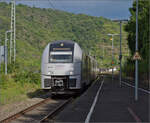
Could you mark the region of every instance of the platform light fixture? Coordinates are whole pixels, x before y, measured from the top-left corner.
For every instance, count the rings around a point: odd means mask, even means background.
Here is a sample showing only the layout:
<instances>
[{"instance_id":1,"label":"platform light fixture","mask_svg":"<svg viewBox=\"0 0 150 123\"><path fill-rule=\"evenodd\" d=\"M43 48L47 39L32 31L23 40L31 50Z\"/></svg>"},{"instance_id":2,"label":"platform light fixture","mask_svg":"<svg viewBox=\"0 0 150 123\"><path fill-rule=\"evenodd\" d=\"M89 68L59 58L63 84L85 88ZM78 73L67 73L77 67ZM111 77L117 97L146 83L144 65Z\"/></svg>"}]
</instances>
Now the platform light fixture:
<instances>
[{"instance_id":1,"label":"platform light fixture","mask_svg":"<svg viewBox=\"0 0 150 123\"><path fill-rule=\"evenodd\" d=\"M114 36L118 36L120 34L108 34L106 35L111 36L112 42L112 64L114 61L114 49L113 40ZM113 63L112 66L112 82L113 80L113 73L114 75L113 70Z\"/></svg>"}]
</instances>

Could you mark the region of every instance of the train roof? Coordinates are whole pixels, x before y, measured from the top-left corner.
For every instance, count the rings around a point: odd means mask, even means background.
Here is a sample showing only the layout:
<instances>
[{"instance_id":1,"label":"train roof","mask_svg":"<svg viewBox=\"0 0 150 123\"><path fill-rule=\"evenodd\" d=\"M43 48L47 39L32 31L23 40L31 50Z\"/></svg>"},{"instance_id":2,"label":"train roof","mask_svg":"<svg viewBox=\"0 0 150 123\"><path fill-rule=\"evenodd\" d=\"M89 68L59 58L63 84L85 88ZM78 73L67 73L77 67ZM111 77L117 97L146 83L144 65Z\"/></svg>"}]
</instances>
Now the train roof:
<instances>
[{"instance_id":1,"label":"train roof","mask_svg":"<svg viewBox=\"0 0 150 123\"><path fill-rule=\"evenodd\" d=\"M78 45L78 43L71 40L57 40L49 43L52 44L59 44L63 42L64 43L74 44L77 43ZM89 52L87 52L82 49L83 52L92 59L94 60L94 57L89 54Z\"/></svg>"},{"instance_id":2,"label":"train roof","mask_svg":"<svg viewBox=\"0 0 150 123\"><path fill-rule=\"evenodd\" d=\"M50 44L52 44L63 43L61 42L66 43L74 44L77 43L71 40L58 40L56 41L50 42Z\"/></svg>"},{"instance_id":3,"label":"train roof","mask_svg":"<svg viewBox=\"0 0 150 123\"><path fill-rule=\"evenodd\" d=\"M62 43L67 43L69 45L74 45L75 43L79 45L77 42L75 42L71 40L58 40L50 42L50 44L55 45L55 46ZM97 62L95 58L91 55L90 56L89 52L85 51L82 49L83 53L87 56L91 58L92 60ZM81 46L79 46L79 47L80 47Z\"/></svg>"}]
</instances>

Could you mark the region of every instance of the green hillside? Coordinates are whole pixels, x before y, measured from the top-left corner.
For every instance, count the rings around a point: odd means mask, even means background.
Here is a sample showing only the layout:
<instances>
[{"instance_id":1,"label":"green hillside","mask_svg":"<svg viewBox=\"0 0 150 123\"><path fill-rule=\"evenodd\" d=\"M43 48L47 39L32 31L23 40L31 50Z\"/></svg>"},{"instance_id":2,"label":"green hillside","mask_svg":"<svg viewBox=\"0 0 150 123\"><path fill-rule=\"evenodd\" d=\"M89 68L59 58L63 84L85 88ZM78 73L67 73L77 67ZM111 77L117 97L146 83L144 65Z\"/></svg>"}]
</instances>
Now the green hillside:
<instances>
[{"instance_id":1,"label":"green hillside","mask_svg":"<svg viewBox=\"0 0 150 123\"><path fill-rule=\"evenodd\" d=\"M101 17L94 17L82 14L78 14L78 15L70 13L57 10L47 9L33 8L23 5L16 5L16 40L17 46L16 62L14 66L14 64L8 65L8 75L6 76L2 75L0 81L2 81L2 89L4 86L8 89L9 84L5 85L5 81L10 82L8 81L18 82L23 84L27 82L34 83L39 85L37 88L40 88L40 69L41 58L42 52L45 46L50 42L56 40L72 40L78 42L79 44L85 52L90 52L91 55L95 56L99 63L101 67L110 67L111 63L111 42L110 37L106 34L111 33L119 33L119 24L117 23ZM6 31L10 29L10 4L0 3L0 38L2 41L3 45L5 40L4 35ZM119 36L114 37L114 43L115 65L118 66L119 42ZM126 34L123 30L123 55L128 55L128 48L126 38ZM104 58L103 55L103 46L104 48Z\"/></svg>"},{"instance_id":2,"label":"green hillside","mask_svg":"<svg viewBox=\"0 0 150 123\"><path fill-rule=\"evenodd\" d=\"M32 8L22 5L18 5L16 8L16 25L17 35L16 39L17 45L17 59L20 64L24 63L23 64L21 69L30 69L31 71L30 65L34 69L35 66L35 69L40 69L40 62L41 54L44 48L47 44L48 43L55 40L72 40L78 42L82 48L86 51L91 53L96 56L100 63L100 56L102 56L102 49L103 45L104 45L108 46L105 48L105 54L104 54L106 60L105 61L106 64L111 64L107 61L110 60L105 56L106 54L110 56L111 57L111 44L110 37L107 36L108 33L119 33L119 25L107 19L89 16L81 14L77 15L69 13L56 10L48 9ZM5 31L10 29L10 5L9 5L5 3L1 3L0 6L0 32L2 40L3 42L4 40L4 35ZM117 53L119 49L119 36L115 38L116 45L115 49L116 48L115 52ZM109 50L106 49L108 48Z\"/></svg>"}]
</instances>

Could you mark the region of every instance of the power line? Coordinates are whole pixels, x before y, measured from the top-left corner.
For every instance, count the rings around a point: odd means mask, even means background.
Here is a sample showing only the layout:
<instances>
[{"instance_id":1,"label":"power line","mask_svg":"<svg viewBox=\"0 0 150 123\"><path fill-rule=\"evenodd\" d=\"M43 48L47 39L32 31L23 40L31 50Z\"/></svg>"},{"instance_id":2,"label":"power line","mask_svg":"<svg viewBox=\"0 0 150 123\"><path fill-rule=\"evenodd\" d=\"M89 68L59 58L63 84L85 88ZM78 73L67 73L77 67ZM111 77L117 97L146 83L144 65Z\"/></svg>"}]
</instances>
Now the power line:
<instances>
[{"instance_id":1,"label":"power line","mask_svg":"<svg viewBox=\"0 0 150 123\"><path fill-rule=\"evenodd\" d=\"M55 8L52 2L50 1L52 0L48 0L49 3L51 7L55 10Z\"/></svg>"}]
</instances>

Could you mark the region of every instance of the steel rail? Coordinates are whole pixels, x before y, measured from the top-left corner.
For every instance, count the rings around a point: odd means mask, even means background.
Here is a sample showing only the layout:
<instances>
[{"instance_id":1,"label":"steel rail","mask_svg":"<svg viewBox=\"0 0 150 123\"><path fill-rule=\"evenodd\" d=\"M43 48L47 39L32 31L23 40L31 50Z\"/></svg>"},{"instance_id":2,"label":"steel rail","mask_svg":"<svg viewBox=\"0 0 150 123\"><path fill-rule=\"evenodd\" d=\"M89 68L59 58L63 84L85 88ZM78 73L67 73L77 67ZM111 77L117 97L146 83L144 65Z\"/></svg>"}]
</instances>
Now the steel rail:
<instances>
[{"instance_id":1,"label":"steel rail","mask_svg":"<svg viewBox=\"0 0 150 123\"><path fill-rule=\"evenodd\" d=\"M41 123L46 123L53 119L58 113L64 109L67 104L73 101L76 97L75 98L71 97L65 101L61 104L55 109L52 111L42 119L38 122ZM93 85L89 85L92 86L95 84L93 83L100 79L98 76L94 81L92 84ZM88 90L84 91L84 94L86 91ZM83 94L83 93L82 92L82 94Z\"/></svg>"},{"instance_id":2,"label":"steel rail","mask_svg":"<svg viewBox=\"0 0 150 123\"><path fill-rule=\"evenodd\" d=\"M51 100L50 98L48 98L44 99L44 100L39 102L39 103L33 105L17 113L9 117L8 117L5 119L1 121L0 122L1 123L7 123L14 120L28 112L34 109L47 102Z\"/></svg>"},{"instance_id":3,"label":"steel rail","mask_svg":"<svg viewBox=\"0 0 150 123\"><path fill-rule=\"evenodd\" d=\"M61 106L59 106L47 115L42 119L41 118L40 123L44 123L50 121L55 115L56 117L56 113L57 114L63 109L64 109L65 106L69 103L73 101L73 98L72 97L70 98L61 104L59 105Z\"/></svg>"}]
</instances>

